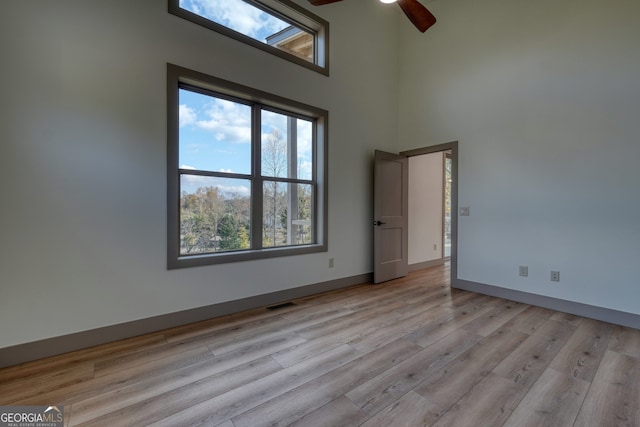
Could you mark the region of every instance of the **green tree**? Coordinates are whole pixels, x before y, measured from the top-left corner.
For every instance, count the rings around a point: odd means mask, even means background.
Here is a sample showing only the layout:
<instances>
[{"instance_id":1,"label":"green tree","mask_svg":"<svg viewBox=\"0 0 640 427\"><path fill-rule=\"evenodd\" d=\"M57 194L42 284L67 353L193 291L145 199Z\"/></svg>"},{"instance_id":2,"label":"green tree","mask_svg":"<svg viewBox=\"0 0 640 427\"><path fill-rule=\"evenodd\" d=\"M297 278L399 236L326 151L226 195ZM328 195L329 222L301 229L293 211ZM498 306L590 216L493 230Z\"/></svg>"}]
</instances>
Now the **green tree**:
<instances>
[{"instance_id":1,"label":"green tree","mask_svg":"<svg viewBox=\"0 0 640 427\"><path fill-rule=\"evenodd\" d=\"M248 225L244 225L239 228L239 233L240 247L243 249L250 249L249 227Z\"/></svg>"},{"instance_id":2,"label":"green tree","mask_svg":"<svg viewBox=\"0 0 640 427\"><path fill-rule=\"evenodd\" d=\"M181 253L187 254L194 253L214 252L218 250L218 238L217 234L218 224L224 215L225 209L225 205L220 195L217 187L210 186L198 188L195 193L191 193L183 192L181 198L181 210L180 214L181 230Z\"/></svg>"},{"instance_id":3,"label":"green tree","mask_svg":"<svg viewBox=\"0 0 640 427\"><path fill-rule=\"evenodd\" d=\"M239 230L235 218L231 215L225 215L220 221L218 225L219 246L219 250L224 251L241 249L241 240Z\"/></svg>"}]
</instances>

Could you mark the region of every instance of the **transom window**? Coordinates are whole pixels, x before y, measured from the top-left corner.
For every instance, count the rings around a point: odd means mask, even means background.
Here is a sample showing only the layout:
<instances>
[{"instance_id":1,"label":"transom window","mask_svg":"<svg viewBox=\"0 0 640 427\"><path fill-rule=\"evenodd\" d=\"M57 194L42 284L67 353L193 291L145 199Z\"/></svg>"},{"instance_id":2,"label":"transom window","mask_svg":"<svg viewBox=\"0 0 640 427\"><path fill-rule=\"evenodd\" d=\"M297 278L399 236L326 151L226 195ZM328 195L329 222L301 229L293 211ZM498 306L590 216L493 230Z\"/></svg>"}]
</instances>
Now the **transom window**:
<instances>
[{"instance_id":1,"label":"transom window","mask_svg":"<svg viewBox=\"0 0 640 427\"><path fill-rule=\"evenodd\" d=\"M169 0L169 11L173 14L261 49L324 74L328 74L328 23L305 9L288 0Z\"/></svg>"},{"instance_id":2,"label":"transom window","mask_svg":"<svg viewBox=\"0 0 640 427\"><path fill-rule=\"evenodd\" d=\"M173 268L326 250L326 192L324 182L326 163L325 155L326 143L324 139L327 117L326 111L301 104L178 67L169 65L169 201L169 265Z\"/></svg>"}]
</instances>

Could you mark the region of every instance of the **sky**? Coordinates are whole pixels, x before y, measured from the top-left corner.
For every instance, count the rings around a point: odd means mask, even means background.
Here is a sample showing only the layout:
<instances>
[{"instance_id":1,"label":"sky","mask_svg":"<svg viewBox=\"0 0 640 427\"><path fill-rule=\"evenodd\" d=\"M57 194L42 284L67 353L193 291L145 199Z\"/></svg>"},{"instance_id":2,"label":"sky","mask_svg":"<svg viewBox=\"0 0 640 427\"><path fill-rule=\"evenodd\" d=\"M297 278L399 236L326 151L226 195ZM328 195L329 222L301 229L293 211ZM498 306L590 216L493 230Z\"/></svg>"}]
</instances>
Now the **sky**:
<instances>
[{"instance_id":1,"label":"sky","mask_svg":"<svg viewBox=\"0 0 640 427\"><path fill-rule=\"evenodd\" d=\"M180 0L180 7L190 11L260 41L265 42L267 37L291 25L241 0Z\"/></svg>"},{"instance_id":2,"label":"sky","mask_svg":"<svg viewBox=\"0 0 640 427\"><path fill-rule=\"evenodd\" d=\"M215 172L251 174L251 106L208 95L180 89L179 94L179 167L186 170L193 169ZM249 180L183 175L181 182L181 191L193 192L200 186L218 186L226 193L234 193L246 196L250 195ZM312 121L297 119L297 152L297 178L312 179ZM262 119L261 133L263 141L276 130L280 132L285 141L287 136L287 116L279 113L263 110L261 115Z\"/></svg>"}]
</instances>

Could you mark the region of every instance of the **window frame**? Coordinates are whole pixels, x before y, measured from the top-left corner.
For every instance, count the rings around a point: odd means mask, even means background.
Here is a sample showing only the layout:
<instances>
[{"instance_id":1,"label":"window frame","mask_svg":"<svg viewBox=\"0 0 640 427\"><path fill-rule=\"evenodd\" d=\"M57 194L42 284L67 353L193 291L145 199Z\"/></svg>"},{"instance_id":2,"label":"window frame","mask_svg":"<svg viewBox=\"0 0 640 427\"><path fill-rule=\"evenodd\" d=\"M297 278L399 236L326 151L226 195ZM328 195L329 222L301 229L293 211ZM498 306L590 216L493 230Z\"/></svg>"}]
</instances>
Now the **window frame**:
<instances>
[{"instance_id":1,"label":"window frame","mask_svg":"<svg viewBox=\"0 0 640 427\"><path fill-rule=\"evenodd\" d=\"M314 39L314 60L311 62L278 48L262 42L202 16L180 7L180 0L168 0L168 9L169 13L259 49L329 77L329 22L289 0L244 0L257 8L293 24L302 29L311 33Z\"/></svg>"},{"instance_id":2,"label":"window frame","mask_svg":"<svg viewBox=\"0 0 640 427\"><path fill-rule=\"evenodd\" d=\"M328 194L327 187L328 165L328 111L282 97L172 64L167 64L167 261L168 269L173 269L314 253L327 251ZM314 164L312 179L315 189L313 200L314 206L313 243L300 245L272 247L191 255L181 255L180 250L180 183L181 171L179 161L179 91L184 85L215 96L220 95L269 110L313 120L313 151ZM262 212L256 212L256 207L262 204L251 198L252 235L262 229ZM262 187L264 181L290 181L292 180L261 176L255 163L251 170L253 188L257 182ZM260 128L252 128L252 152L260 149ZM260 157L252 153L252 163Z\"/></svg>"}]
</instances>

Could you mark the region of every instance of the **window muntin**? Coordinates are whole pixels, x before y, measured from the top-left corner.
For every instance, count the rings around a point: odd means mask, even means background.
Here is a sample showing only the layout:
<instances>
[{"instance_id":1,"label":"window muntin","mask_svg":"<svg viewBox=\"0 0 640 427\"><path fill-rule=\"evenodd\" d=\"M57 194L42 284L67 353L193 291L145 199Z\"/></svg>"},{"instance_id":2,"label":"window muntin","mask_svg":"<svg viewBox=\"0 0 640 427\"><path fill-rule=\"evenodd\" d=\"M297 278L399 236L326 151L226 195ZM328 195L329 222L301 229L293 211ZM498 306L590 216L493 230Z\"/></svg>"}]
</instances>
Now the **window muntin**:
<instances>
[{"instance_id":1,"label":"window muntin","mask_svg":"<svg viewBox=\"0 0 640 427\"><path fill-rule=\"evenodd\" d=\"M328 74L328 41L329 23L289 0L169 0L169 11L173 14L271 53L293 62L324 74Z\"/></svg>"},{"instance_id":2,"label":"window muntin","mask_svg":"<svg viewBox=\"0 0 640 427\"><path fill-rule=\"evenodd\" d=\"M169 267L174 268L293 254L326 251L326 193L323 181L326 174L326 111L301 104L210 77L217 85L194 81L179 74L189 74L191 70L169 65L169 201Z\"/></svg>"}]
</instances>

